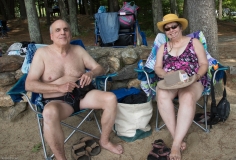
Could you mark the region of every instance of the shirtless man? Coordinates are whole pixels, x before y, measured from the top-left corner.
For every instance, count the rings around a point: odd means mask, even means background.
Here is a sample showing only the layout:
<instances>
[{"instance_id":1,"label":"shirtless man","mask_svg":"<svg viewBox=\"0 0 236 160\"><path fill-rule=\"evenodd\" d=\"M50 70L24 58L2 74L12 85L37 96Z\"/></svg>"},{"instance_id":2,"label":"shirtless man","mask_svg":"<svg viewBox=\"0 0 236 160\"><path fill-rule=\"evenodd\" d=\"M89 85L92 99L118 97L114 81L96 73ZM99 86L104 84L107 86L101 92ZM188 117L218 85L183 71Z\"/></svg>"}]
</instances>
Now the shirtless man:
<instances>
[{"instance_id":1,"label":"shirtless man","mask_svg":"<svg viewBox=\"0 0 236 160\"><path fill-rule=\"evenodd\" d=\"M109 136L115 119L117 103L116 97L113 93L96 90L92 90L85 94L84 98L80 99L76 102L78 106L74 106L62 99L65 95L74 93L74 89L79 90L81 88L89 86L93 77L104 74L103 68L81 47L77 45L70 45L71 35L70 26L64 20L56 20L50 27L50 37L54 44L38 49L35 54L26 81L26 90L38 93L42 93L46 104L43 111L44 123L44 134L45 138L57 160L65 160L64 141L64 134L61 127L60 122L68 117L76 110L88 108L93 109L103 109L103 114L101 119L102 131L99 143L102 147L116 154L123 154L123 146L114 144L109 141ZM85 68L90 70L89 72L85 72ZM76 83L79 79L79 86Z\"/></svg>"}]
</instances>

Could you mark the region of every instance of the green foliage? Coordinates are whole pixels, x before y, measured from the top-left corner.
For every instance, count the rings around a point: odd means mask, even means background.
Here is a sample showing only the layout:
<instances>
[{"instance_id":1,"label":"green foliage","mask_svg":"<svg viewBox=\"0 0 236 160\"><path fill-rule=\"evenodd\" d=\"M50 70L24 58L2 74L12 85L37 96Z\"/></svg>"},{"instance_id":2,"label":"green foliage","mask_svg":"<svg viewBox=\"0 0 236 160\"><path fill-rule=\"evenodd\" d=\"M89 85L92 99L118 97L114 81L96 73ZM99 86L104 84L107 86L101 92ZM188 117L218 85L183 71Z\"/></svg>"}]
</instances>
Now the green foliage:
<instances>
[{"instance_id":1,"label":"green foliage","mask_svg":"<svg viewBox=\"0 0 236 160\"><path fill-rule=\"evenodd\" d=\"M145 33L146 37L155 37L157 35L155 34L154 34L153 30L149 29L142 31Z\"/></svg>"},{"instance_id":2,"label":"green foliage","mask_svg":"<svg viewBox=\"0 0 236 160\"><path fill-rule=\"evenodd\" d=\"M138 15L138 19L141 30L144 30L146 34L147 38L148 37L154 34L153 21L152 5L152 1L151 0L147 1L139 0L135 0L135 4L139 6ZM162 0L163 15L170 13L170 1L168 0ZM184 0L177 0L178 8L179 13L182 14L183 12L183 6Z\"/></svg>"},{"instance_id":3,"label":"green foliage","mask_svg":"<svg viewBox=\"0 0 236 160\"><path fill-rule=\"evenodd\" d=\"M35 145L34 146L32 150L32 152L38 152L42 147L42 143L41 142Z\"/></svg>"}]
</instances>

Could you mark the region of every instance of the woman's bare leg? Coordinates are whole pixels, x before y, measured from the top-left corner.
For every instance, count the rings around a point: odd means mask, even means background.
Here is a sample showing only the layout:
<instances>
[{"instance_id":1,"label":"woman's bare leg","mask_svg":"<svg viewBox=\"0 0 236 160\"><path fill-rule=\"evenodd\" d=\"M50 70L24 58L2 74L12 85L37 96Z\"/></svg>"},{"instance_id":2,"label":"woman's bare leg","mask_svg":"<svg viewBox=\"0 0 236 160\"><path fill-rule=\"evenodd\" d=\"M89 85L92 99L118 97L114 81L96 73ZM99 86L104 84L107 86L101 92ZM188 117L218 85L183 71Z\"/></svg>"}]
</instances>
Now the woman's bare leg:
<instances>
[{"instance_id":1,"label":"woman's bare leg","mask_svg":"<svg viewBox=\"0 0 236 160\"><path fill-rule=\"evenodd\" d=\"M164 90L157 88L157 103L158 109L162 118L162 119L166 125L172 136L173 138L175 134L176 122L175 110L174 107L173 100L177 95L177 90Z\"/></svg>"},{"instance_id":2,"label":"woman's bare leg","mask_svg":"<svg viewBox=\"0 0 236 160\"><path fill-rule=\"evenodd\" d=\"M196 82L191 85L185 88L181 89L180 88L178 92L179 104L179 108L178 113L176 126L175 131L174 138L171 150L170 159L177 160L181 160L181 155L180 151L185 149L186 148L186 144L183 140L188 131L189 128L192 123L194 116L196 107L196 103L199 99L201 96L203 89L203 87L201 83L200 82Z\"/></svg>"}]
</instances>

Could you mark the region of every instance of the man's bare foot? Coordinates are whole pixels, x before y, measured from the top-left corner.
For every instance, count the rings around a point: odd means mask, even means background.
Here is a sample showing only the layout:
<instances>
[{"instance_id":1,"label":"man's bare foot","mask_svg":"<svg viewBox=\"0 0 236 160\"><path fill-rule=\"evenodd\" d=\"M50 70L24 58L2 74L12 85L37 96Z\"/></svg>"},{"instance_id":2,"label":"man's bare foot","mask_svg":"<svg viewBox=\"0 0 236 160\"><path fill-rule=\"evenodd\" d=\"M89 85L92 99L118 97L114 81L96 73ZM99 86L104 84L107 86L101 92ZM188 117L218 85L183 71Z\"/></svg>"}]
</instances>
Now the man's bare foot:
<instances>
[{"instance_id":1,"label":"man's bare foot","mask_svg":"<svg viewBox=\"0 0 236 160\"><path fill-rule=\"evenodd\" d=\"M100 140L99 142L102 148L106 149L113 153L118 154L122 154L123 152L123 147L122 146L118 144L118 145L113 144L110 142L106 143L106 144L101 142Z\"/></svg>"},{"instance_id":2,"label":"man's bare foot","mask_svg":"<svg viewBox=\"0 0 236 160\"><path fill-rule=\"evenodd\" d=\"M169 155L170 159L171 160L181 160L181 153L180 148L182 147L176 146L172 146L170 156Z\"/></svg>"},{"instance_id":3,"label":"man's bare foot","mask_svg":"<svg viewBox=\"0 0 236 160\"><path fill-rule=\"evenodd\" d=\"M180 150L183 151L185 150L187 145L186 142L183 141L181 144Z\"/></svg>"}]
</instances>

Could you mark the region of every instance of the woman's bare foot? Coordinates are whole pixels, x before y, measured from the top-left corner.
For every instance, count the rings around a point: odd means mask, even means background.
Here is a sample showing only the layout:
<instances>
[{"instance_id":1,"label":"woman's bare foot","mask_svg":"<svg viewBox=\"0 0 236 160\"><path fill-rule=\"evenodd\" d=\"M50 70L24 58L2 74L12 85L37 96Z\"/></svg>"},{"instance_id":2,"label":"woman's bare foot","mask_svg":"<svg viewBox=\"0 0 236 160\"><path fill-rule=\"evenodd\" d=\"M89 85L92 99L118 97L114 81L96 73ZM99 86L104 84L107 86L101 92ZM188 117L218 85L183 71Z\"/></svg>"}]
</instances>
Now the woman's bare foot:
<instances>
[{"instance_id":1,"label":"woman's bare foot","mask_svg":"<svg viewBox=\"0 0 236 160\"><path fill-rule=\"evenodd\" d=\"M100 142L101 147L108 150L113 153L118 154L122 154L123 152L123 147L122 146L118 144L118 145L113 144L110 142L106 143L102 143L100 140L99 144Z\"/></svg>"},{"instance_id":2,"label":"woman's bare foot","mask_svg":"<svg viewBox=\"0 0 236 160\"><path fill-rule=\"evenodd\" d=\"M180 147L178 146L172 146L170 156L169 155L170 159L171 160L181 160L181 152L185 150L186 148L186 142L182 142Z\"/></svg>"},{"instance_id":3,"label":"woman's bare foot","mask_svg":"<svg viewBox=\"0 0 236 160\"><path fill-rule=\"evenodd\" d=\"M183 141L181 144L180 150L183 151L185 150L187 145L186 142Z\"/></svg>"},{"instance_id":4,"label":"woman's bare foot","mask_svg":"<svg viewBox=\"0 0 236 160\"><path fill-rule=\"evenodd\" d=\"M170 156L169 154L170 160L181 160L181 153L180 148L182 147L176 146L172 146Z\"/></svg>"}]
</instances>

